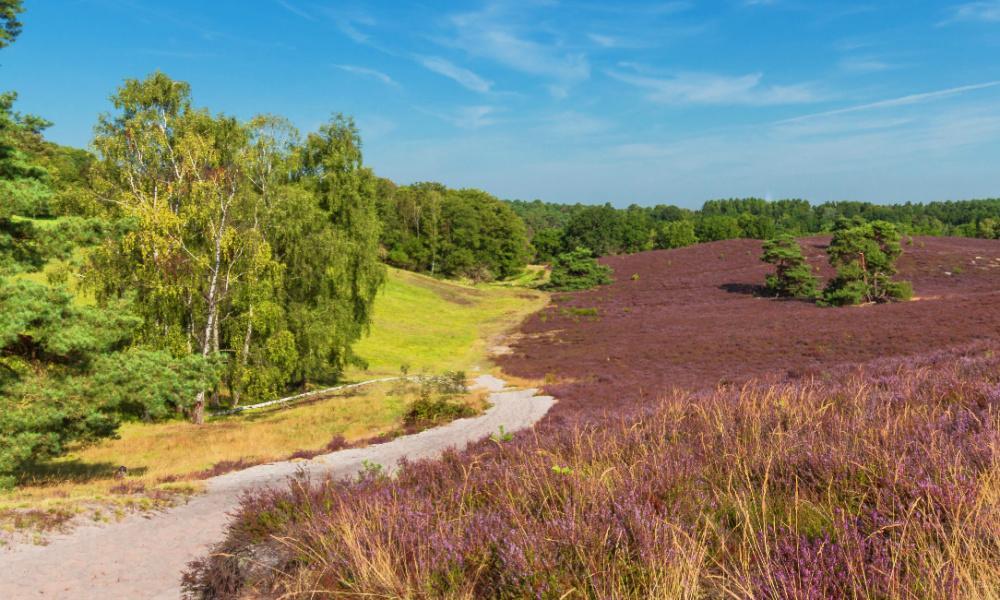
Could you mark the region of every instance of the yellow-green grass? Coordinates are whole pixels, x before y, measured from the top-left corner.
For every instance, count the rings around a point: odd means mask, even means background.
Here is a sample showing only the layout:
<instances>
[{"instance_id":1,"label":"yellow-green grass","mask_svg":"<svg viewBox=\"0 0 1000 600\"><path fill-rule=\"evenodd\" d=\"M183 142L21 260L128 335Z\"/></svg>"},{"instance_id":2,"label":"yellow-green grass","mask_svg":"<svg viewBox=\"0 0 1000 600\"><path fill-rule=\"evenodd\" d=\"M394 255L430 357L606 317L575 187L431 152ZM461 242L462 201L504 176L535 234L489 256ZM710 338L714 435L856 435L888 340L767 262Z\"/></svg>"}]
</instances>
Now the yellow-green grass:
<instances>
[{"instance_id":1,"label":"yellow-green grass","mask_svg":"<svg viewBox=\"0 0 1000 600\"><path fill-rule=\"evenodd\" d=\"M528 265L521 273L508 279L498 282L497 285L511 287L517 287L536 288L540 287L549 281L550 277L550 269L545 265Z\"/></svg>"},{"instance_id":2,"label":"yellow-green grass","mask_svg":"<svg viewBox=\"0 0 1000 600\"><path fill-rule=\"evenodd\" d=\"M368 363L368 369L349 372L351 379L372 375L399 375L401 367L407 367L410 373L440 373L447 370L486 370L490 367L488 351L491 340L515 326L528 315L542 308L548 301L548 294L534 290L494 284L476 286L436 279L391 268L387 283L376 300L371 334L355 346L356 353Z\"/></svg>"},{"instance_id":3,"label":"yellow-green grass","mask_svg":"<svg viewBox=\"0 0 1000 600\"><path fill-rule=\"evenodd\" d=\"M317 450L339 435L352 442L397 429L413 390L387 383L373 385L354 395L337 395L320 401L211 419L201 427L182 420L155 424L126 423L120 429L118 438L80 449L26 474L15 491L0 498L0 508L38 508L70 502L109 499L112 488L121 483L113 477L120 464L129 467L129 483L155 488L165 478L198 481L194 474L226 461L262 462L285 458L298 450Z\"/></svg>"},{"instance_id":4,"label":"yellow-green grass","mask_svg":"<svg viewBox=\"0 0 1000 600\"><path fill-rule=\"evenodd\" d=\"M137 503L135 498L114 494L111 490L122 483L113 477L119 464L129 467L129 485L144 485L147 491L199 485L192 474L226 461L260 462L285 458L298 450L319 450L338 435L350 443L401 429L406 406L417 396L414 387L387 382L366 387L352 395L341 395L301 404L213 419L200 427L181 421L154 424L128 423L121 426L119 438L79 449L25 475L16 490L0 496L0 528L4 527L4 511L12 509L75 511L98 504ZM438 280L392 268L385 289L378 294L371 334L356 346L356 351L370 363L367 370L354 369L349 375L352 380L399 374L401 365L408 364L410 373L439 374L447 370L487 370L489 342L547 303L547 295L536 291L491 285L473 286ZM481 410L482 397L472 395L462 400ZM162 478L177 478L177 482L161 484Z\"/></svg>"}]
</instances>

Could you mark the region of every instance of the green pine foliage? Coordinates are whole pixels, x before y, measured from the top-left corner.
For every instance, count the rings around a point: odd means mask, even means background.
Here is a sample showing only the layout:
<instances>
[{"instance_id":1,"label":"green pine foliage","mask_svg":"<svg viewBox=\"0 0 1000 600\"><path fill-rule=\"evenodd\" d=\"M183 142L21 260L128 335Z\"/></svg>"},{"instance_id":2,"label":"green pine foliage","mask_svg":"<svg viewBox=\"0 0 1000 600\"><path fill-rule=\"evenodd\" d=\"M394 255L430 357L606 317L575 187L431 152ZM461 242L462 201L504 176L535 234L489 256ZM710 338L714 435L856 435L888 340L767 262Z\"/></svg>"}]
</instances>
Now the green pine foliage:
<instances>
[{"instance_id":1,"label":"green pine foliage","mask_svg":"<svg viewBox=\"0 0 1000 600\"><path fill-rule=\"evenodd\" d=\"M897 300L908 300L912 295L912 288L908 282L893 281L892 277L896 274L896 262L902 252L899 231L893 224L883 221L859 224L855 221L842 221L838 226L828 250L830 264L837 269L837 275L829 281L823 295L824 302L831 305L853 305L872 302L882 303Z\"/></svg>"},{"instance_id":2,"label":"green pine foliage","mask_svg":"<svg viewBox=\"0 0 1000 600\"><path fill-rule=\"evenodd\" d=\"M610 284L612 280L610 267L597 262L588 248L579 247L570 252L560 254L553 262L550 282L546 285L547 289L558 291L576 291L590 289L602 285Z\"/></svg>"},{"instance_id":3,"label":"green pine foliage","mask_svg":"<svg viewBox=\"0 0 1000 600\"><path fill-rule=\"evenodd\" d=\"M801 247L793 236L785 234L764 242L761 260L775 266L775 272L767 276L765 287L767 294L781 297L805 299L815 299L818 295L816 279L813 275L810 266L803 256Z\"/></svg>"},{"instance_id":4,"label":"green pine foliage","mask_svg":"<svg viewBox=\"0 0 1000 600\"><path fill-rule=\"evenodd\" d=\"M14 484L16 472L24 465L63 454L71 444L89 443L114 434L121 418L163 418L169 414L165 407L175 410L193 397L194 391L212 378L212 366L198 360L177 361L166 355L139 350L123 352L130 344L139 321L120 305L101 308L74 306L72 296L67 291L27 281L0 280L0 488Z\"/></svg>"},{"instance_id":5,"label":"green pine foliage","mask_svg":"<svg viewBox=\"0 0 1000 600\"><path fill-rule=\"evenodd\" d=\"M22 0L0 0L0 50L14 41L21 31L21 24L18 18L19 13L23 11Z\"/></svg>"}]
</instances>

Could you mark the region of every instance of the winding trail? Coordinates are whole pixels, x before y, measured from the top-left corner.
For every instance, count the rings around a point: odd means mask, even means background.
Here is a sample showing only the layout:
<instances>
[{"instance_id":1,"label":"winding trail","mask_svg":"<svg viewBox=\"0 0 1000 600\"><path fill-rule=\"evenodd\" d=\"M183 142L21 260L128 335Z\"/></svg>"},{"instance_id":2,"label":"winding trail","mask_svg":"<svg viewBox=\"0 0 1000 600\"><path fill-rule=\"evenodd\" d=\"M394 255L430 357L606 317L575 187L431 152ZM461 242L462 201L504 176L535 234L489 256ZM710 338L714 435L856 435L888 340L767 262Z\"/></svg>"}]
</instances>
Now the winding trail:
<instances>
[{"instance_id":1,"label":"winding trail","mask_svg":"<svg viewBox=\"0 0 1000 600\"><path fill-rule=\"evenodd\" d=\"M118 522L105 525L83 525L67 534L53 536L47 546L20 545L0 552L0 598L14 600L35 598L82 599L154 599L175 600L180 597L180 577L187 563L200 555L223 537L230 513L236 509L242 492L256 488L280 485L302 468L313 478L354 476L367 460L391 468L403 457L412 460L435 457L449 447L462 448L499 430L514 431L533 426L555 402L552 397L535 395L538 390L504 390L505 382L487 374L476 379L475 387L490 391L491 407L477 417L460 419L443 426L368 447L338 451L306 461L287 461L262 465L212 478L206 482L206 492L185 504L160 513L131 515Z\"/></svg>"}]
</instances>

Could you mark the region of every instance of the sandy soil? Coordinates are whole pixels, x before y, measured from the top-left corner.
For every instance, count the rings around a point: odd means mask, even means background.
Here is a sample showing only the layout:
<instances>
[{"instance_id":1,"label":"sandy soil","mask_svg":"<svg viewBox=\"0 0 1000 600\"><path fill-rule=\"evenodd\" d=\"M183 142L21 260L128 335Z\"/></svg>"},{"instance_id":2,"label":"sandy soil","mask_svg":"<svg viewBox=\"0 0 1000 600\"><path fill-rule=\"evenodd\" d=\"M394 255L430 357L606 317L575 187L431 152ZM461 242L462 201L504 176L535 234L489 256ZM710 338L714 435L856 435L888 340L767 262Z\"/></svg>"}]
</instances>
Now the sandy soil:
<instances>
[{"instance_id":1,"label":"sandy soil","mask_svg":"<svg viewBox=\"0 0 1000 600\"><path fill-rule=\"evenodd\" d=\"M259 487L281 485L301 469L315 478L352 476L362 469L364 460L391 468L403 457L412 460L435 457L450 446L460 448L499 430L514 431L530 427L545 415L554 402L552 397L535 395L536 389L503 391L504 381L485 374L476 380L476 386L490 391L491 407L480 416L457 420L444 426L369 447L339 451L306 461L277 462L227 474L208 480L206 493L190 500L187 504L154 515L134 515L114 524L81 526L68 534L53 537L47 546L17 546L0 552L0 598L123 599L151 598L172 600L180 597L180 576L188 562L203 554L222 537L230 512L236 509L240 495L245 491Z\"/></svg>"}]
</instances>

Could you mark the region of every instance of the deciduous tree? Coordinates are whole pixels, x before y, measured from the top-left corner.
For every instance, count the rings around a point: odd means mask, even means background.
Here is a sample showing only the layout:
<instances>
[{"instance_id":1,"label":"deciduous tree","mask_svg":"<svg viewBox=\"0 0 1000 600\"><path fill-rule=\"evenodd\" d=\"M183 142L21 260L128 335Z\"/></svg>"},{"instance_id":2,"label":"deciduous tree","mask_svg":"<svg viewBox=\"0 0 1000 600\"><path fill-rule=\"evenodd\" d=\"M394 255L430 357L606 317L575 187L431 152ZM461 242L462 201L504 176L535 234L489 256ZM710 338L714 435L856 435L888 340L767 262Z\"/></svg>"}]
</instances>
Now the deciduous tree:
<instances>
[{"instance_id":1,"label":"deciduous tree","mask_svg":"<svg viewBox=\"0 0 1000 600\"><path fill-rule=\"evenodd\" d=\"M197 354L209 359L222 351L223 322L234 317L233 311L243 308L233 300L256 295L250 288L274 290L281 270L260 230L260 215L265 208L262 195L249 184L248 129L232 118L214 116L191 106L188 86L157 72L143 81L128 80L111 99L118 113L100 117L94 144L101 159L96 169L98 194L114 207L115 215L133 224L132 230L102 247L91 274L102 298L130 297L143 320L143 342L168 350L175 355ZM193 421L202 422L207 390L200 391L191 407Z\"/></svg>"}]
</instances>

